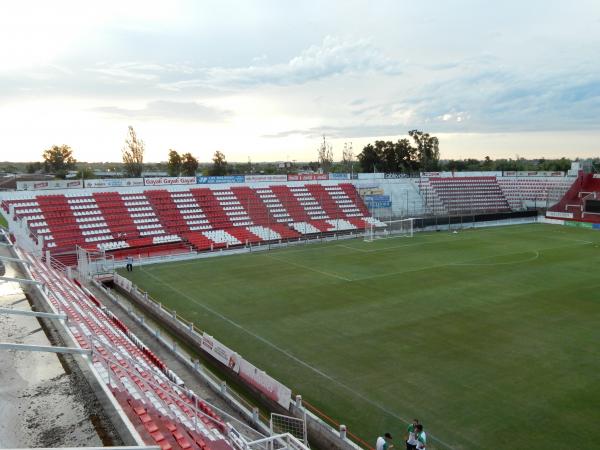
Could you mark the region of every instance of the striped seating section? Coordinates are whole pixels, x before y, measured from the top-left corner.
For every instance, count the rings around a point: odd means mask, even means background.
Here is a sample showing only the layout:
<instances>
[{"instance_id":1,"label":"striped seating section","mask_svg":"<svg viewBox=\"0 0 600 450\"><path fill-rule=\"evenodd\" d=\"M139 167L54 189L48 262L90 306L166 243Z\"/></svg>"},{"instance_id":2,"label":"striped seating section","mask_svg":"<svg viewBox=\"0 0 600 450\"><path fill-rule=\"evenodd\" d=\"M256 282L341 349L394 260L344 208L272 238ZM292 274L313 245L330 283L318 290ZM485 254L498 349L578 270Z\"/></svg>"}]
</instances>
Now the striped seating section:
<instances>
[{"instance_id":1,"label":"striped seating section","mask_svg":"<svg viewBox=\"0 0 600 450\"><path fill-rule=\"evenodd\" d=\"M551 206L563 197L563 196L573 183L573 178L569 177L499 177L497 180L509 204L512 209L521 209L529 206L534 207L538 206L545 207Z\"/></svg>"},{"instance_id":2,"label":"striped seating section","mask_svg":"<svg viewBox=\"0 0 600 450\"><path fill-rule=\"evenodd\" d=\"M164 450L181 449L224 450L232 448L226 437L227 429L226 424L207 403L183 387L183 381L155 355L111 312L102 308L101 303L85 288L30 255L26 255L35 279L46 285L50 302L55 310L68 315L67 326L81 348L94 350L92 361L96 371L115 397L147 445L158 445Z\"/></svg>"},{"instance_id":3,"label":"striped seating section","mask_svg":"<svg viewBox=\"0 0 600 450\"><path fill-rule=\"evenodd\" d=\"M449 178L432 178L420 180L420 187L422 194L426 196L429 205L436 213L445 212L450 214L457 213L473 213L510 211L510 206L495 177L451 177Z\"/></svg>"},{"instance_id":4,"label":"striped seating section","mask_svg":"<svg viewBox=\"0 0 600 450\"><path fill-rule=\"evenodd\" d=\"M242 186L210 188L192 188L184 190L150 189L137 192L94 192L90 194L39 195L23 200L3 200L2 207L7 211L14 210L13 219L26 219L34 239L43 239L43 250L50 250L54 256L74 250L77 245L87 249L111 252L120 259L129 255L160 253L167 251L206 251L271 241L297 239L302 235L324 232L345 232L365 228L365 222L359 219L370 216L368 210L352 184L337 184L279 185L259 187Z\"/></svg>"}]
</instances>

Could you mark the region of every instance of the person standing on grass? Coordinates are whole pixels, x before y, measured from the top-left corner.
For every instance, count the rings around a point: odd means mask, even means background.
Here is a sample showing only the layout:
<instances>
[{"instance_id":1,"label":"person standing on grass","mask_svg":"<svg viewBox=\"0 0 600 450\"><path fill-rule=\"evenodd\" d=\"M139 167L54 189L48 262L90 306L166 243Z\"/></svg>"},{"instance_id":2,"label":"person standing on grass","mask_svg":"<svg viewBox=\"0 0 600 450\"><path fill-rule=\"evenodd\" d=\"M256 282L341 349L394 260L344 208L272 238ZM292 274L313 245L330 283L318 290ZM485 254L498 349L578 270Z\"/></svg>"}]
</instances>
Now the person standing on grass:
<instances>
[{"instance_id":1,"label":"person standing on grass","mask_svg":"<svg viewBox=\"0 0 600 450\"><path fill-rule=\"evenodd\" d=\"M418 450L422 450L426 449L426 444L427 440L426 438L426 434L421 424L417 424L415 427L416 433L416 441L417 439L416 448Z\"/></svg>"},{"instance_id":2,"label":"person standing on grass","mask_svg":"<svg viewBox=\"0 0 600 450\"><path fill-rule=\"evenodd\" d=\"M416 427L419 423L418 419L413 419L413 422L409 425L407 429L406 448L408 450L415 450L416 448L417 441L416 434Z\"/></svg>"},{"instance_id":3,"label":"person standing on grass","mask_svg":"<svg viewBox=\"0 0 600 450\"><path fill-rule=\"evenodd\" d=\"M392 437L390 433L385 433L384 437L378 437L376 443L376 450L389 450L393 448L393 447L392 443L391 445Z\"/></svg>"},{"instance_id":4,"label":"person standing on grass","mask_svg":"<svg viewBox=\"0 0 600 450\"><path fill-rule=\"evenodd\" d=\"M133 265L133 259L131 256L127 256L126 261L126 269L128 272L132 272L133 270L132 263Z\"/></svg>"}]
</instances>

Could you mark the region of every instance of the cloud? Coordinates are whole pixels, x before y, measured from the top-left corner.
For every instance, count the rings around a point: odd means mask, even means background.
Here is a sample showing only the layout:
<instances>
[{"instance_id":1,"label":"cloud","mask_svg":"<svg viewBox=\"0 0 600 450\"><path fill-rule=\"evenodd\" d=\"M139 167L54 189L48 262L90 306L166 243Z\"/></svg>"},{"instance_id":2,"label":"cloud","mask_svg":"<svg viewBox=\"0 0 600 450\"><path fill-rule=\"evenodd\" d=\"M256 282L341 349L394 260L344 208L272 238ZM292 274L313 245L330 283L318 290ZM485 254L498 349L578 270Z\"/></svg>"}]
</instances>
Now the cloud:
<instances>
[{"instance_id":1,"label":"cloud","mask_svg":"<svg viewBox=\"0 0 600 450\"><path fill-rule=\"evenodd\" d=\"M160 119L211 122L225 121L231 115L231 111L222 110L194 102L179 102L173 101L159 100L148 103L143 109L130 109L113 106L109 106L92 108L92 111L120 117L147 119Z\"/></svg>"},{"instance_id":2,"label":"cloud","mask_svg":"<svg viewBox=\"0 0 600 450\"><path fill-rule=\"evenodd\" d=\"M324 126L302 129L286 130L281 132L260 136L264 138L273 139L283 138L293 136L301 136L310 139L320 138L324 135L330 138L357 138L387 136L394 136L406 134L410 128L400 124L379 125L365 124L355 124L357 125L340 126L324 125Z\"/></svg>"},{"instance_id":3,"label":"cloud","mask_svg":"<svg viewBox=\"0 0 600 450\"><path fill-rule=\"evenodd\" d=\"M597 119L600 115L600 77L597 72L588 68L574 67L558 72L547 73L541 70L522 73L515 70L469 66L468 70L457 70L444 77L410 90L408 95L398 94L390 96L390 100L359 105L350 112L359 128L364 122L388 124L394 119L407 128L426 128L435 132L500 132L523 131L582 130L597 127Z\"/></svg>"},{"instance_id":4,"label":"cloud","mask_svg":"<svg viewBox=\"0 0 600 450\"><path fill-rule=\"evenodd\" d=\"M196 76L186 80L160 84L164 88L170 90L180 90L188 88L203 86L218 86L241 87L264 85L292 85L301 84L347 73L381 73L389 75L396 75L400 73L400 64L387 57L367 39L361 39L354 41L345 41L335 37L327 36L320 45L312 45L285 63L253 65L242 67L227 68L223 67L202 68L194 70Z\"/></svg>"},{"instance_id":5,"label":"cloud","mask_svg":"<svg viewBox=\"0 0 600 450\"><path fill-rule=\"evenodd\" d=\"M584 130L596 130L598 125L597 119L600 115L600 77L595 72L573 68L567 72L547 74L541 71L522 74L515 71L486 69L456 72L442 80L427 83L405 95L397 93L389 100L378 101L350 102L354 106L346 115L322 117L323 125L302 129L289 129L263 136L267 138L281 138L297 136L313 139L325 134L333 138L353 138L402 135L413 128L424 129L433 133L481 133Z\"/></svg>"},{"instance_id":6,"label":"cloud","mask_svg":"<svg viewBox=\"0 0 600 450\"><path fill-rule=\"evenodd\" d=\"M115 62L99 61L90 66L86 66L77 61L64 62L59 65L40 65L24 73L12 72L0 72L0 97L11 98L27 95L39 97L45 95L83 96L116 95L132 98L144 98L168 95L181 101L181 96L190 94L208 96L222 95L249 88L264 86L294 86L347 74L377 74L396 75L400 73L400 64L384 55L369 39L345 40L327 35L319 45L311 45L283 63L269 63L268 57L263 55L253 58L249 66L201 66L197 64L138 61Z\"/></svg>"}]
</instances>

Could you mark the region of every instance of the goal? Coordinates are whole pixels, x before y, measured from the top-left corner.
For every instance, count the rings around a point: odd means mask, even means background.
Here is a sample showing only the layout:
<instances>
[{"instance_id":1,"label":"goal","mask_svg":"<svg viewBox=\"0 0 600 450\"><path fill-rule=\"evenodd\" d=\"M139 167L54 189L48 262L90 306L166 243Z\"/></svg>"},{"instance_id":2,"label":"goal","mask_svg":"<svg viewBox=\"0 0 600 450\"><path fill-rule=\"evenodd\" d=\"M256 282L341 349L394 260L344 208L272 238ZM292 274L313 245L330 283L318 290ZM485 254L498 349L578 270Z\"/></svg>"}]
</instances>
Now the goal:
<instances>
[{"instance_id":1,"label":"goal","mask_svg":"<svg viewBox=\"0 0 600 450\"><path fill-rule=\"evenodd\" d=\"M413 225L414 219L410 218L397 220L392 220L385 222L372 218L370 218L369 225L365 230L365 241L370 242L376 239L398 237L413 237Z\"/></svg>"},{"instance_id":2,"label":"goal","mask_svg":"<svg viewBox=\"0 0 600 450\"><path fill-rule=\"evenodd\" d=\"M270 424L270 431L272 435L283 433L289 433L297 439L307 445L308 445L306 422L306 418L300 418L282 415L275 413L271 413Z\"/></svg>"}]
</instances>

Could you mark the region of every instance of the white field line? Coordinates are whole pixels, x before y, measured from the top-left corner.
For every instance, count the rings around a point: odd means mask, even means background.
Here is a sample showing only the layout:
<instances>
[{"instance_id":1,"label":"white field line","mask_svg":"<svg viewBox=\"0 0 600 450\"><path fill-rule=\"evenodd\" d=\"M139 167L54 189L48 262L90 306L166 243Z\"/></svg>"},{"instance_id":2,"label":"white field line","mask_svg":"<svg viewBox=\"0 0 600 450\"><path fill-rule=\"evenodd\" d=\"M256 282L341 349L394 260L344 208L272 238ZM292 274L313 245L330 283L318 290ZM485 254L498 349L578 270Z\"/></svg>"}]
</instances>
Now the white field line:
<instances>
[{"instance_id":1,"label":"white field line","mask_svg":"<svg viewBox=\"0 0 600 450\"><path fill-rule=\"evenodd\" d=\"M359 252L363 253L367 253L371 251L370 250L366 250L350 246L341 244L334 245L337 247L343 248Z\"/></svg>"},{"instance_id":2,"label":"white field line","mask_svg":"<svg viewBox=\"0 0 600 450\"><path fill-rule=\"evenodd\" d=\"M366 253L372 253L381 252L393 249L408 247L418 246L425 245L432 245L445 242L456 241L456 237L446 239L441 239L433 241L417 242L406 244L387 246L382 248L366 250L359 250Z\"/></svg>"},{"instance_id":3,"label":"white field line","mask_svg":"<svg viewBox=\"0 0 600 450\"><path fill-rule=\"evenodd\" d=\"M349 282L353 280L337 274L321 271L312 267L297 263L283 259L277 258L273 256L268 254L264 254L263 256L267 257L274 260L288 264L323 275L339 279L340 280Z\"/></svg>"},{"instance_id":4,"label":"white field line","mask_svg":"<svg viewBox=\"0 0 600 450\"><path fill-rule=\"evenodd\" d=\"M268 346L284 355L295 362L342 388L348 392L389 415L394 418L399 420L406 424L410 424L409 420L392 411L386 407L362 394L346 384L299 358L265 338L249 330L240 324L190 296L176 287L148 272L143 271L149 276L164 286L166 286L173 291L238 329L242 331ZM429 434L433 440L441 444L448 449L453 450L452 446L444 441Z\"/></svg>"}]
</instances>

